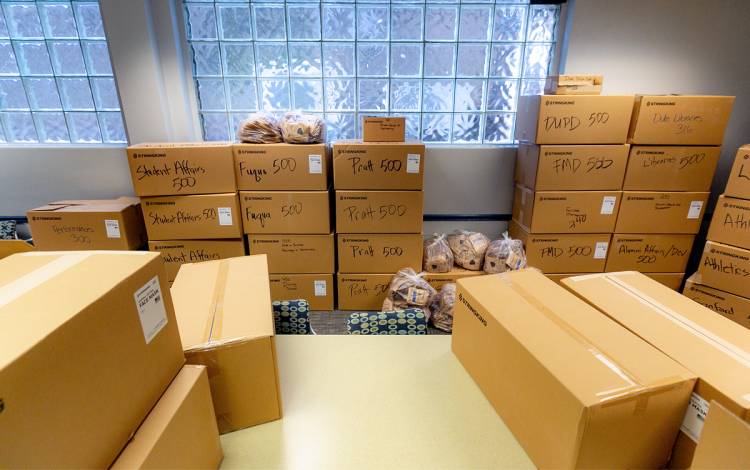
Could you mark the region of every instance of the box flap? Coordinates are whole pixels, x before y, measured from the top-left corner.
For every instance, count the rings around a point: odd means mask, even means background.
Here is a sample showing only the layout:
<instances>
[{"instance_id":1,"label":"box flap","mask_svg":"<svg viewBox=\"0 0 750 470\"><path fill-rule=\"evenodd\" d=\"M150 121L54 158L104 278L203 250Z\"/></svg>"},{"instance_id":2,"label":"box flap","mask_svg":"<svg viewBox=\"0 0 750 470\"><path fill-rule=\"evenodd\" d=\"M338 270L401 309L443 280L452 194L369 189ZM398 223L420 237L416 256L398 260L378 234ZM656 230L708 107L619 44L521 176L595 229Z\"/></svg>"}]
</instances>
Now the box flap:
<instances>
[{"instance_id":1,"label":"box flap","mask_svg":"<svg viewBox=\"0 0 750 470\"><path fill-rule=\"evenodd\" d=\"M28 212L54 211L59 212L118 212L129 207L140 203L140 199L135 197L122 197L115 199L87 200L67 200L55 201L45 205L33 209Z\"/></svg>"}]
</instances>

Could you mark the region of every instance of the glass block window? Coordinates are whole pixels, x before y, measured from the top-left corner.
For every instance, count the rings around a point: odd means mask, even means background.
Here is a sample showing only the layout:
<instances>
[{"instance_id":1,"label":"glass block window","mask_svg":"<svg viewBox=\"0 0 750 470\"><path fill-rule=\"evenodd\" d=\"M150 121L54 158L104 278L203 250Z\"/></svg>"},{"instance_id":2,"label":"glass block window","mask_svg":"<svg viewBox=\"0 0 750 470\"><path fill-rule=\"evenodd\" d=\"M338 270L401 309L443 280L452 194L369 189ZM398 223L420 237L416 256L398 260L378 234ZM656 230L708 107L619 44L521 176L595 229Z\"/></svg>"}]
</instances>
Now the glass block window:
<instances>
[{"instance_id":1,"label":"glass block window","mask_svg":"<svg viewBox=\"0 0 750 470\"><path fill-rule=\"evenodd\" d=\"M0 0L0 143L46 143L55 144L126 143L126 136L98 2L93 1L12 1Z\"/></svg>"},{"instance_id":2,"label":"glass block window","mask_svg":"<svg viewBox=\"0 0 750 470\"><path fill-rule=\"evenodd\" d=\"M360 115L406 115L408 137L435 143L512 143L517 96L542 93L558 35L559 5L528 4L528 0L455 2L394 0L381 2L304 0L281 2L256 1L184 0L185 19L205 140L233 139L238 124L251 112L262 110L280 113L293 109L325 116L330 140L360 136Z\"/></svg>"}]
</instances>

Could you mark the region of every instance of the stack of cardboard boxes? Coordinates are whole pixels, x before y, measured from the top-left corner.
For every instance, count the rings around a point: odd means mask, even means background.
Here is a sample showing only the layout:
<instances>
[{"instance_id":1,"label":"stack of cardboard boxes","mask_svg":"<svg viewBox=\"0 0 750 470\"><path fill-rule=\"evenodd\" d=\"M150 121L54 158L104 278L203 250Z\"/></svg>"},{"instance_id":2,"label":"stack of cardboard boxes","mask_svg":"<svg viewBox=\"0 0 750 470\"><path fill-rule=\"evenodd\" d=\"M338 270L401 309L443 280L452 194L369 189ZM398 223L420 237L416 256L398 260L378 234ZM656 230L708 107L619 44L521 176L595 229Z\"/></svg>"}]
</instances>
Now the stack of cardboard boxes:
<instances>
[{"instance_id":1,"label":"stack of cardboard boxes","mask_svg":"<svg viewBox=\"0 0 750 470\"><path fill-rule=\"evenodd\" d=\"M716 312L750 329L750 258L750 145L744 145L738 151L724 193L718 199L697 273L693 274L686 282L683 294Z\"/></svg>"},{"instance_id":2,"label":"stack of cardboard boxes","mask_svg":"<svg viewBox=\"0 0 750 470\"><path fill-rule=\"evenodd\" d=\"M129 147L127 151L134 191L141 199L141 206L149 241L149 250L161 252L166 268L168 282L173 282L181 264L242 256L245 252L235 178L231 143L145 143Z\"/></svg>"},{"instance_id":3,"label":"stack of cardboard boxes","mask_svg":"<svg viewBox=\"0 0 750 470\"><path fill-rule=\"evenodd\" d=\"M272 300L306 299L312 310L331 311L334 307L334 282L335 252L331 217L329 188L330 158L325 144L297 144L275 143L271 144L235 144L234 157L237 186L239 190L244 232L247 236L249 254L267 254L271 286Z\"/></svg>"},{"instance_id":4,"label":"stack of cardboard boxes","mask_svg":"<svg viewBox=\"0 0 750 470\"><path fill-rule=\"evenodd\" d=\"M333 155L338 262L338 308L344 310L380 310L392 277L399 269L409 267L419 272L422 266L422 249L424 145L417 142L404 142L404 118L365 118L363 131L364 141L342 141L333 143Z\"/></svg>"}]
</instances>

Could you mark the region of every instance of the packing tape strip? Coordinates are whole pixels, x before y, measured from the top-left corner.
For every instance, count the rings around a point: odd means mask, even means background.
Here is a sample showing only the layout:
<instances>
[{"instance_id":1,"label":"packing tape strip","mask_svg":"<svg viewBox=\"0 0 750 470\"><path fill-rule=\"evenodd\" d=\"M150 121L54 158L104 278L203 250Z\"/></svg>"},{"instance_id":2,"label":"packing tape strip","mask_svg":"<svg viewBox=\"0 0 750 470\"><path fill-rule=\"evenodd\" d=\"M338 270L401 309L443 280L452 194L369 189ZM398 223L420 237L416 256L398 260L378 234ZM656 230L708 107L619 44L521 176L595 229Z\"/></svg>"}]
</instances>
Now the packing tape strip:
<instances>
[{"instance_id":1,"label":"packing tape strip","mask_svg":"<svg viewBox=\"0 0 750 470\"><path fill-rule=\"evenodd\" d=\"M215 336L220 336L223 328L224 300L229 269L229 264L228 260L220 260L218 264L218 270L213 292L212 297L210 311L204 331L204 338L207 343L212 342Z\"/></svg>"}]
</instances>

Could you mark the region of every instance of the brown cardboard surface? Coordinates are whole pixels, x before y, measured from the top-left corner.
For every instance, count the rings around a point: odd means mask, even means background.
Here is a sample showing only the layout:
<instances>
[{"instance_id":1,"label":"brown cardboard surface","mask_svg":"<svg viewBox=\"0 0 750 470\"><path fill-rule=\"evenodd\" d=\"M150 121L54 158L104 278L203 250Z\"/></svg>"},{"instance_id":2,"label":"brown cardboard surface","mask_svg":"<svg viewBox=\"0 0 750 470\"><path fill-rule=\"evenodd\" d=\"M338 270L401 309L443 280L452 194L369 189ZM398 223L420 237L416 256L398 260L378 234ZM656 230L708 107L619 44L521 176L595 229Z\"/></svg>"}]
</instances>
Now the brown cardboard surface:
<instances>
[{"instance_id":1,"label":"brown cardboard surface","mask_svg":"<svg viewBox=\"0 0 750 470\"><path fill-rule=\"evenodd\" d=\"M361 272L374 273L392 273L409 266L417 272L422 271L423 239L421 234L337 234L338 272L345 273L357 273Z\"/></svg>"},{"instance_id":2,"label":"brown cardboard surface","mask_svg":"<svg viewBox=\"0 0 750 470\"><path fill-rule=\"evenodd\" d=\"M718 199L715 207L707 237L707 239L718 242L743 248L750 249L750 200L728 197L722 194Z\"/></svg>"},{"instance_id":3,"label":"brown cardboard surface","mask_svg":"<svg viewBox=\"0 0 750 470\"><path fill-rule=\"evenodd\" d=\"M236 192L220 194L191 195L187 196L168 196L143 198L141 203L149 240L218 239L241 238L241 215Z\"/></svg>"},{"instance_id":4,"label":"brown cardboard surface","mask_svg":"<svg viewBox=\"0 0 750 470\"><path fill-rule=\"evenodd\" d=\"M592 273L544 273L545 277L551 280L557 284L561 284L562 279L569 277L588 274Z\"/></svg>"},{"instance_id":5,"label":"brown cardboard surface","mask_svg":"<svg viewBox=\"0 0 750 470\"><path fill-rule=\"evenodd\" d=\"M684 271L679 273L642 273L652 279L658 282L675 291L679 291L683 280L685 275Z\"/></svg>"},{"instance_id":6,"label":"brown cardboard surface","mask_svg":"<svg viewBox=\"0 0 750 470\"><path fill-rule=\"evenodd\" d=\"M687 234L613 234L605 269L610 272L615 271L625 271L632 270L644 272L667 273L683 273L689 258L695 236Z\"/></svg>"},{"instance_id":7,"label":"brown cardboard surface","mask_svg":"<svg viewBox=\"0 0 750 470\"><path fill-rule=\"evenodd\" d=\"M309 144L305 145L281 143L271 144L233 144L234 165L237 187L241 190L327 190L329 185L329 177L331 170L331 160L325 144Z\"/></svg>"},{"instance_id":8,"label":"brown cardboard surface","mask_svg":"<svg viewBox=\"0 0 750 470\"><path fill-rule=\"evenodd\" d=\"M628 158L629 145L542 145L519 143L515 171L515 182L528 188L539 190L621 190Z\"/></svg>"},{"instance_id":9,"label":"brown cardboard surface","mask_svg":"<svg viewBox=\"0 0 750 470\"><path fill-rule=\"evenodd\" d=\"M271 299L275 301L304 299L308 302L310 310L323 311L332 311L334 308L334 289L333 274L327 273L321 274L271 274L270 279Z\"/></svg>"},{"instance_id":10,"label":"brown cardboard surface","mask_svg":"<svg viewBox=\"0 0 750 470\"><path fill-rule=\"evenodd\" d=\"M375 117L365 116L363 119L363 142L403 142L405 139L405 117Z\"/></svg>"},{"instance_id":11,"label":"brown cardboard surface","mask_svg":"<svg viewBox=\"0 0 750 470\"><path fill-rule=\"evenodd\" d=\"M234 240L180 240L148 241L149 251L160 252L163 259L168 282L173 282L180 267L184 264L216 260L242 256L246 255L244 242L241 238Z\"/></svg>"},{"instance_id":12,"label":"brown cardboard surface","mask_svg":"<svg viewBox=\"0 0 750 470\"><path fill-rule=\"evenodd\" d=\"M691 470L712 469L736 470L750 468L750 424L742 420L715 401L711 401L699 444L696 448Z\"/></svg>"},{"instance_id":13,"label":"brown cardboard surface","mask_svg":"<svg viewBox=\"0 0 750 470\"><path fill-rule=\"evenodd\" d=\"M180 371L146 418L126 447L111 467L113 469L217 468L222 461L223 455L214 412L206 370L205 366L185 365Z\"/></svg>"},{"instance_id":14,"label":"brown cardboard surface","mask_svg":"<svg viewBox=\"0 0 750 470\"><path fill-rule=\"evenodd\" d=\"M452 340L453 351L538 468L658 468L666 463L696 377L677 363L536 271L528 269L495 275L465 278L458 281Z\"/></svg>"},{"instance_id":15,"label":"brown cardboard surface","mask_svg":"<svg viewBox=\"0 0 750 470\"><path fill-rule=\"evenodd\" d=\"M621 204L614 232L624 234L636 233L640 234L651 233L674 234L695 234L699 231L702 219L706 209L706 202L710 193L706 192L669 192L623 191Z\"/></svg>"},{"instance_id":16,"label":"brown cardboard surface","mask_svg":"<svg viewBox=\"0 0 750 470\"><path fill-rule=\"evenodd\" d=\"M337 276L337 308L340 310L363 310L361 311L373 310L380 311L389 286L394 274L343 274L339 273Z\"/></svg>"},{"instance_id":17,"label":"brown cardboard surface","mask_svg":"<svg viewBox=\"0 0 750 470\"><path fill-rule=\"evenodd\" d=\"M750 298L750 256L750 251L740 248L707 240L700 260L698 270L701 276L701 283L718 289L744 297Z\"/></svg>"},{"instance_id":18,"label":"brown cardboard surface","mask_svg":"<svg viewBox=\"0 0 750 470\"><path fill-rule=\"evenodd\" d=\"M747 328L750 328L750 299L745 298L704 285L700 283L701 279L700 273L695 273L687 279L682 293L687 297L697 302L707 308Z\"/></svg>"},{"instance_id":19,"label":"brown cardboard surface","mask_svg":"<svg viewBox=\"0 0 750 470\"><path fill-rule=\"evenodd\" d=\"M340 191L336 190L336 232L341 233L421 233L423 221L423 193L419 191Z\"/></svg>"},{"instance_id":20,"label":"brown cardboard surface","mask_svg":"<svg viewBox=\"0 0 750 470\"><path fill-rule=\"evenodd\" d=\"M247 236L249 254L267 254L269 273L275 274L284 273L335 273L335 251L333 233L320 235L303 235L289 234L285 235L263 234L252 234Z\"/></svg>"},{"instance_id":21,"label":"brown cardboard surface","mask_svg":"<svg viewBox=\"0 0 750 470\"><path fill-rule=\"evenodd\" d=\"M45 251L68 250L133 250L142 247L146 242L146 233L139 198L122 197L117 199L56 201L28 211L27 216L36 249Z\"/></svg>"},{"instance_id":22,"label":"brown cardboard surface","mask_svg":"<svg viewBox=\"0 0 750 470\"><path fill-rule=\"evenodd\" d=\"M435 273L425 272L423 278L434 288L439 291L445 284L452 283L456 283L458 279L481 275L485 275L484 271L474 271L454 266L451 271L444 273Z\"/></svg>"},{"instance_id":23,"label":"brown cardboard surface","mask_svg":"<svg viewBox=\"0 0 750 470\"><path fill-rule=\"evenodd\" d=\"M750 145L743 145L738 150L731 169L727 182L725 190L725 196L747 199L750 199Z\"/></svg>"},{"instance_id":24,"label":"brown cardboard surface","mask_svg":"<svg viewBox=\"0 0 750 470\"><path fill-rule=\"evenodd\" d=\"M522 240L527 258L527 266L536 268L545 273L588 272L604 272L611 234L530 234L514 220L509 223L510 237Z\"/></svg>"},{"instance_id":25,"label":"brown cardboard surface","mask_svg":"<svg viewBox=\"0 0 750 470\"><path fill-rule=\"evenodd\" d=\"M177 373L184 362L171 299L159 254L146 252L34 252L12 255L0 261L0 386L1 391L0 466L11 468L106 468L111 464Z\"/></svg>"},{"instance_id":26,"label":"brown cardboard surface","mask_svg":"<svg viewBox=\"0 0 750 470\"><path fill-rule=\"evenodd\" d=\"M249 234L263 233L268 234L326 234L331 232L330 197L328 191L240 191L240 200L244 233Z\"/></svg>"},{"instance_id":27,"label":"brown cardboard surface","mask_svg":"<svg viewBox=\"0 0 750 470\"><path fill-rule=\"evenodd\" d=\"M513 205L513 219L532 233L604 233L613 231L619 208L622 192L618 191L534 191L516 184Z\"/></svg>"},{"instance_id":28,"label":"brown cardboard surface","mask_svg":"<svg viewBox=\"0 0 750 470\"><path fill-rule=\"evenodd\" d=\"M232 153L232 144L228 142L188 142L184 143L144 143L128 147L127 154L134 190L137 196L152 196L221 193L236 191Z\"/></svg>"},{"instance_id":29,"label":"brown cardboard surface","mask_svg":"<svg viewBox=\"0 0 750 470\"><path fill-rule=\"evenodd\" d=\"M733 96L653 95L640 95L635 97L635 103L629 133L629 141L636 144L677 145L714 145L718 146L722 144L725 128L729 119L735 98Z\"/></svg>"},{"instance_id":30,"label":"brown cardboard surface","mask_svg":"<svg viewBox=\"0 0 750 470\"><path fill-rule=\"evenodd\" d=\"M633 146L631 149L623 186L623 190L672 191L709 191L720 154L720 146Z\"/></svg>"},{"instance_id":31,"label":"brown cardboard surface","mask_svg":"<svg viewBox=\"0 0 750 470\"><path fill-rule=\"evenodd\" d=\"M750 408L750 398L747 393L750 388L750 361L747 353L750 349L750 331L698 304L688 298L637 272L620 272L568 278L562 282L566 287L681 364L698 376L693 402L688 410L681 434L676 443L671 465L674 469L688 467L696 444L687 433L695 434L699 442L701 419L693 419L700 404L715 399L739 416L747 419Z\"/></svg>"},{"instance_id":32,"label":"brown cardboard surface","mask_svg":"<svg viewBox=\"0 0 750 470\"><path fill-rule=\"evenodd\" d=\"M520 141L541 144L624 144L627 140L627 134L633 108L634 96L596 95L573 96L539 95L519 96L517 110L517 119L515 129L515 138Z\"/></svg>"},{"instance_id":33,"label":"brown cardboard surface","mask_svg":"<svg viewBox=\"0 0 750 470\"><path fill-rule=\"evenodd\" d=\"M27 242L22 240L0 240L0 259L4 258L13 254L26 252L35 250L34 246Z\"/></svg>"},{"instance_id":34,"label":"brown cardboard surface","mask_svg":"<svg viewBox=\"0 0 750 470\"><path fill-rule=\"evenodd\" d=\"M182 265L171 290L182 343L188 363L207 365L212 397L220 434L281 418L281 399L279 391L269 279L265 254L214 261Z\"/></svg>"},{"instance_id":35,"label":"brown cardboard surface","mask_svg":"<svg viewBox=\"0 0 750 470\"><path fill-rule=\"evenodd\" d=\"M421 190L423 186L425 150L424 144L417 142L386 143L351 141L337 141L333 145L334 186L337 190L341 189L392 190Z\"/></svg>"}]
</instances>

